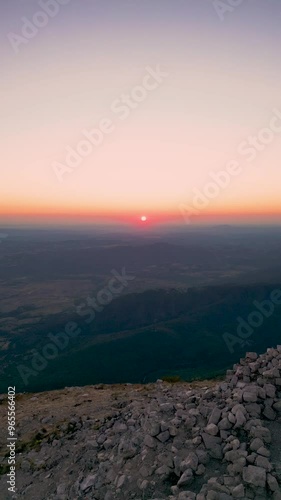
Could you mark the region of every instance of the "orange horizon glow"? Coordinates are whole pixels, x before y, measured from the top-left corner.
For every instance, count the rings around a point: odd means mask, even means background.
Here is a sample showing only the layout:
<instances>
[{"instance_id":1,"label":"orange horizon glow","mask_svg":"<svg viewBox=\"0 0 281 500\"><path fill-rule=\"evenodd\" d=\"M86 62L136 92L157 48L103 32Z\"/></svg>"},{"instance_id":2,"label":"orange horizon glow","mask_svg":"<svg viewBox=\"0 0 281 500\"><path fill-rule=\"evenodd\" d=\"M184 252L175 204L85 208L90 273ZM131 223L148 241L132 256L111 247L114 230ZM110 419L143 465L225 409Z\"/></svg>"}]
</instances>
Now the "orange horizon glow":
<instances>
[{"instance_id":1,"label":"orange horizon glow","mask_svg":"<svg viewBox=\"0 0 281 500\"><path fill-rule=\"evenodd\" d=\"M259 8L238 7L230 22L220 23L213 9L205 2L171 2L118 2L110 0L108 6L103 2L70 2L57 18L21 47L16 58L9 43L1 45L2 71L6 76L0 81L0 92L4 96L1 117L1 148L0 224L21 222L38 223L97 223L132 224L145 230L161 224L186 224L179 206L195 207L195 215L190 216L190 224L237 223L281 223L280 187L281 183L281 119L279 45L280 29L273 5L269 9L265 2L258 0ZM198 192L208 192L207 186L232 163L237 163L241 173L231 175L230 183L198 210L194 201ZM1 20L4 28L14 32L19 20L32 9L28 2L6 2ZM65 174L59 176L53 165L60 165ZM147 216L147 222L140 221L143 215ZM112 125L100 127L106 121Z\"/></svg>"},{"instance_id":2,"label":"orange horizon glow","mask_svg":"<svg viewBox=\"0 0 281 500\"><path fill-rule=\"evenodd\" d=\"M143 227L154 227L158 225L181 224L185 226L186 222L180 211L169 212L159 211L146 211L145 221L142 220L143 212L139 211L131 211L115 212L72 210L43 209L36 212L23 207L20 211L15 209L13 210L8 209L4 210L0 214L0 224L28 223L57 224L67 224L71 223L86 224L122 224ZM263 223L281 224L281 207L277 212L266 208L259 210L249 210L243 211L242 207L224 212L222 210L203 210L195 215L191 214L189 220L191 224L223 224L227 223L240 224L242 225L251 223L256 224Z\"/></svg>"}]
</instances>

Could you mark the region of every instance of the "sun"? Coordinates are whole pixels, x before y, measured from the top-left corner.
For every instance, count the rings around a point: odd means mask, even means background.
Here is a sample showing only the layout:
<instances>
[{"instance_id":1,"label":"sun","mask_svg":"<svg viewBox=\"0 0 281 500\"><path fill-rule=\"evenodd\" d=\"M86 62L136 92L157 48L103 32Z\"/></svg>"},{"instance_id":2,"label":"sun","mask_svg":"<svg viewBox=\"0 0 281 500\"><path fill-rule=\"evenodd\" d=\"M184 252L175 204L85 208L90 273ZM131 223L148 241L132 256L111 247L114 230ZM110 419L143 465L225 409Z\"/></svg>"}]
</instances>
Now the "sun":
<instances>
[{"instance_id":1,"label":"sun","mask_svg":"<svg viewBox=\"0 0 281 500\"><path fill-rule=\"evenodd\" d=\"M142 217L141 215L141 220L142 222L146 222L147 221L147 217L143 215Z\"/></svg>"}]
</instances>

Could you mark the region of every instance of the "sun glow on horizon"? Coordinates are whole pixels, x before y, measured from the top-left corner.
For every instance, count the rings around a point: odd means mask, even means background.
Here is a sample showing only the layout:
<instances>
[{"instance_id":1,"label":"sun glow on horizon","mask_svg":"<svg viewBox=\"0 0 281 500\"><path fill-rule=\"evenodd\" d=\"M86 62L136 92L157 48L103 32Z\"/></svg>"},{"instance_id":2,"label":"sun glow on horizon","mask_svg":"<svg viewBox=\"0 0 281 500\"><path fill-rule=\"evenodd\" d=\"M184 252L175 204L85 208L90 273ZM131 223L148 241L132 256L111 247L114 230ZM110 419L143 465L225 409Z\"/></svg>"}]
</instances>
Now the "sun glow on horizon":
<instances>
[{"instance_id":1,"label":"sun glow on horizon","mask_svg":"<svg viewBox=\"0 0 281 500\"><path fill-rule=\"evenodd\" d=\"M4 96L1 131L3 145L1 150L2 170L0 189L0 221L56 223L65 222L128 224L144 232L160 223L214 223L260 221L281 222L280 182L281 124L279 47L281 38L278 16L279 1L272 0L270 10L264 0L256 0L257 9L238 7L231 23L226 22L219 30L217 14L203 2L171 2L160 0L152 2L133 2L108 0L108 2L70 2L55 22L49 20L48 29L39 30L38 38L18 42L19 57L13 58L13 47L8 43L1 47L3 57L2 70L8 77L0 82L0 88ZM6 34L6 26L15 27L23 15L32 18L34 11L29 2L4 2L0 25ZM265 52L271 56L260 58ZM143 40L144 26L147 34Z\"/></svg>"}]
</instances>

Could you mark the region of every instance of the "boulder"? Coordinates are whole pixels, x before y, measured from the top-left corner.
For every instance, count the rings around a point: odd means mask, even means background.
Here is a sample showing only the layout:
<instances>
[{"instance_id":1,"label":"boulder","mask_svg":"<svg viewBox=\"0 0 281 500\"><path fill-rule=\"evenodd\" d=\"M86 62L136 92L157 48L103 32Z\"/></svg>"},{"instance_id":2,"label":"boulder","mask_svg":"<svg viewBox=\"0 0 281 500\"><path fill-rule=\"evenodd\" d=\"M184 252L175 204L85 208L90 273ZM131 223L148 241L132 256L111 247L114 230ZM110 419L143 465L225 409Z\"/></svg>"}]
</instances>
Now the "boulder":
<instances>
[{"instance_id":1,"label":"boulder","mask_svg":"<svg viewBox=\"0 0 281 500\"><path fill-rule=\"evenodd\" d=\"M192 470L190 469L186 469L181 476L177 484L179 487L183 486L187 486L191 484L192 483L194 479Z\"/></svg>"},{"instance_id":2,"label":"boulder","mask_svg":"<svg viewBox=\"0 0 281 500\"><path fill-rule=\"evenodd\" d=\"M243 479L246 483L251 485L253 486L265 488L266 484L266 472L264 468L251 465L243 468Z\"/></svg>"},{"instance_id":3,"label":"boulder","mask_svg":"<svg viewBox=\"0 0 281 500\"><path fill-rule=\"evenodd\" d=\"M208 434L215 436L218 434L219 430L217 426L213 423L209 423L205 429L205 432Z\"/></svg>"}]
</instances>

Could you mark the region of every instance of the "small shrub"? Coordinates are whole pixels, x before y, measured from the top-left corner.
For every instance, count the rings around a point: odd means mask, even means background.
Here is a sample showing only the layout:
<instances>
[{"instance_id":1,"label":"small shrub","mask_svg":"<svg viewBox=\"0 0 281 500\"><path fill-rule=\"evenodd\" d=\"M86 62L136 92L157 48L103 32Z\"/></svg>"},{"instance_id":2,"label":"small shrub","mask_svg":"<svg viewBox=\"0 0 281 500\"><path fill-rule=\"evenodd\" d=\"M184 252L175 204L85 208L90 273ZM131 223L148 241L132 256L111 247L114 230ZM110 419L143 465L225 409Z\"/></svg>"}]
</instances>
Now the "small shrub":
<instances>
[{"instance_id":1,"label":"small shrub","mask_svg":"<svg viewBox=\"0 0 281 500\"><path fill-rule=\"evenodd\" d=\"M166 376L162 377L162 380L166 382L174 384L175 383L181 382L183 380L179 377L181 376L173 375L169 376Z\"/></svg>"}]
</instances>

